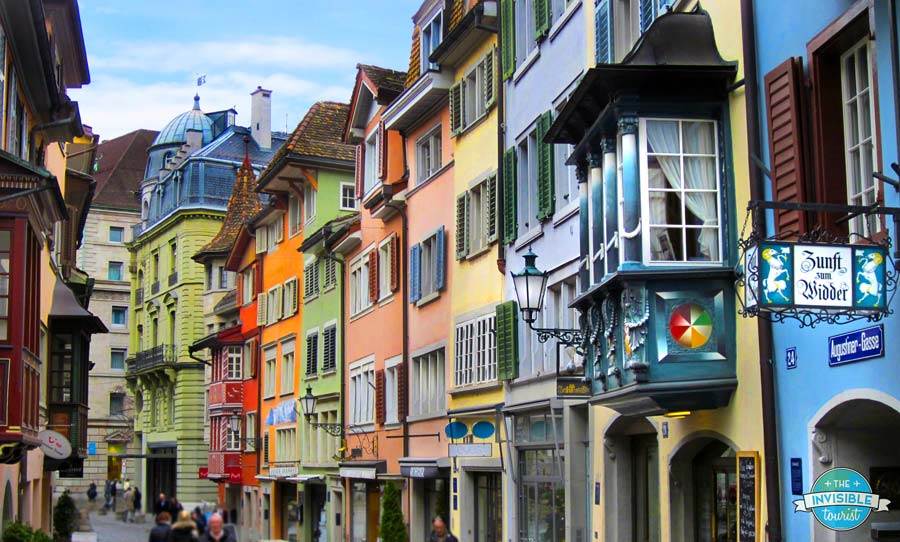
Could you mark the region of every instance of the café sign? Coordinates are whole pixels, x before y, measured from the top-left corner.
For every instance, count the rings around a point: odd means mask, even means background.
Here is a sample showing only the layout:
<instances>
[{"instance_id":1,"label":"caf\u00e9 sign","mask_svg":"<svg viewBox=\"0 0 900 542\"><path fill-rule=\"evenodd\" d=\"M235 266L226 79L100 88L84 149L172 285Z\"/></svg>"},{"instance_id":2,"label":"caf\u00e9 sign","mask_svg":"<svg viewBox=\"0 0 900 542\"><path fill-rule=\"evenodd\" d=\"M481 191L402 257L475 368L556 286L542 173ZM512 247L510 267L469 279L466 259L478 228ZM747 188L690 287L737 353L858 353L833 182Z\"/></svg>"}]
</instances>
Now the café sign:
<instances>
[{"instance_id":1,"label":"caf\u00e9 sign","mask_svg":"<svg viewBox=\"0 0 900 542\"><path fill-rule=\"evenodd\" d=\"M883 313L887 311L887 251L883 247L875 245L844 245L806 244L776 241L759 243L748 248L744 255L745 275L744 295L746 308L775 312L792 309L811 311L845 311L863 314Z\"/></svg>"}]
</instances>

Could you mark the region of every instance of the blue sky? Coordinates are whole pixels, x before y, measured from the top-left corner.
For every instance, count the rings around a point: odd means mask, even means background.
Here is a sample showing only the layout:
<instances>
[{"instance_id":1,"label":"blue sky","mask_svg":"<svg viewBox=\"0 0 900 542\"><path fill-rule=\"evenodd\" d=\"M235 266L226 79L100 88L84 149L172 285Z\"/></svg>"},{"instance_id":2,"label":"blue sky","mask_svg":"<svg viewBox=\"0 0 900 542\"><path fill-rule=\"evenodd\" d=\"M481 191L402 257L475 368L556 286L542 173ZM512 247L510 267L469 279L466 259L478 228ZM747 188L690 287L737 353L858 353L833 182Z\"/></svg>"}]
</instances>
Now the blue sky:
<instances>
[{"instance_id":1,"label":"blue sky","mask_svg":"<svg viewBox=\"0 0 900 542\"><path fill-rule=\"evenodd\" d=\"M249 123L249 93L259 85L272 90L273 130L292 130L311 104L320 99L348 101L358 61L404 70L408 63L413 14L422 0L83 0L79 2L92 79L91 84L70 94L80 103L82 120L105 140L138 128L161 129L169 119L191 107L193 94L199 90L202 109L209 111L236 107L239 125ZM198 89L195 84L198 74L206 74L207 83Z\"/></svg>"}]
</instances>

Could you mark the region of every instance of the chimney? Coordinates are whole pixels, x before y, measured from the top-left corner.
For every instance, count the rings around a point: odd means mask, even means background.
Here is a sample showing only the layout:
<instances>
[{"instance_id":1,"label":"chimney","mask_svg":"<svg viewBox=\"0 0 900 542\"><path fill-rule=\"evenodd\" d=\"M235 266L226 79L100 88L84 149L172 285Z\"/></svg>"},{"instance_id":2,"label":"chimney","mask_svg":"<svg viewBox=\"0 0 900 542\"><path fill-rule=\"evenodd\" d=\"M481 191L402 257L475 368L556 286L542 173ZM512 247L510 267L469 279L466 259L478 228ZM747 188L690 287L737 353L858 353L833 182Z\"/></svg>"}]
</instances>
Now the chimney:
<instances>
[{"instance_id":1,"label":"chimney","mask_svg":"<svg viewBox=\"0 0 900 542\"><path fill-rule=\"evenodd\" d=\"M190 148L190 152L192 153L198 150L202 147L202 131L195 129L187 129L185 132L186 145Z\"/></svg>"},{"instance_id":2,"label":"chimney","mask_svg":"<svg viewBox=\"0 0 900 542\"><path fill-rule=\"evenodd\" d=\"M251 93L251 135L260 148L267 149L271 147L271 91L258 86L256 90Z\"/></svg>"}]
</instances>

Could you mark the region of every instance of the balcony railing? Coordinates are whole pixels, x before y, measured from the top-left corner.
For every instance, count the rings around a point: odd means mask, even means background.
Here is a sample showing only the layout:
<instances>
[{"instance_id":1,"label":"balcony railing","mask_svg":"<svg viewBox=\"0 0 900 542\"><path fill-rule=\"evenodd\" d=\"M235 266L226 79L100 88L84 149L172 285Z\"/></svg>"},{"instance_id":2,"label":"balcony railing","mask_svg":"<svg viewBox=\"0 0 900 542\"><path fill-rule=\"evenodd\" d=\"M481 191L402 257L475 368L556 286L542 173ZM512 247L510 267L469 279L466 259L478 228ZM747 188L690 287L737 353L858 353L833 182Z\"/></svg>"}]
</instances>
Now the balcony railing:
<instances>
[{"instance_id":1,"label":"balcony railing","mask_svg":"<svg viewBox=\"0 0 900 542\"><path fill-rule=\"evenodd\" d=\"M168 286L174 286L178 281L178 275L177 271L174 271L168 275Z\"/></svg>"},{"instance_id":2,"label":"balcony railing","mask_svg":"<svg viewBox=\"0 0 900 542\"><path fill-rule=\"evenodd\" d=\"M221 381L211 383L209 387L209 408L214 409L228 407L232 407L236 405L242 405L243 399L243 382L239 381Z\"/></svg>"},{"instance_id":3,"label":"balcony railing","mask_svg":"<svg viewBox=\"0 0 900 542\"><path fill-rule=\"evenodd\" d=\"M152 213L152 215L142 222L132 226L132 233L134 239L157 224L170 216L180 208L191 206L208 206L213 208L226 209L228 198L212 196L181 196L175 205L167 204L157 212Z\"/></svg>"},{"instance_id":4,"label":"balcony railing","mask_svg":"<svg viewBox=\"0 0 900 542\"><path fill-rule=\"evenodd\" d=\"M176 358L174 345L160 345L150 349L142 351L127 360L127 373L134 374L150 371L155 369L174 365Z\"/></svg>"}]
</instances>

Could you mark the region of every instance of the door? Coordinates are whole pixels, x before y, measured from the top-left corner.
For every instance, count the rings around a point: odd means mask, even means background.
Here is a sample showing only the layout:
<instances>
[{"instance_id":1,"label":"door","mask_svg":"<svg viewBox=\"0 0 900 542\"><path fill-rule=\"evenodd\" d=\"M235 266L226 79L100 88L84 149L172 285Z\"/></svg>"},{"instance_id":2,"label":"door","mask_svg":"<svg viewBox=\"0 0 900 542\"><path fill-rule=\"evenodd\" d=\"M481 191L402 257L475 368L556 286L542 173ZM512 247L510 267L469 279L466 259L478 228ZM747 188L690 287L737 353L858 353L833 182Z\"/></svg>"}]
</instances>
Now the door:
<instances>
[{"instance_id":1,"label":"door","mask_svg":"<svg viewBox=\"0 0 900 542\"><path fill-rule=\"evenodd\" d=\"M501 478L499 473L476 473L475 477L475 492L474 513L475 535L474 542L502 542L502 509Z\"/></svg>"},{"instance_id":2,"label":"door","mask_svg":"<svg viewBox=\"0 0 900 542\"><path fill-rule=\"evenodd\" d=\"M163 448L151 448L150 452L151 456L148 460L148 485L149 495L158 495L161 493L168 495L176 495L176 451L175 447L165 447Z\"/></svg>"},{"instance_id":3,"label":"door","mask_svg":"<svg viewBox=\"0 0 900 542\"><path fill-rule=\"evenodd\" d=\"M351 538L352 542L367 542L367 496L366 485L363 483L354 483L352 488L351 501Z\"/></svg>"},{"instance_id":4,"label":"door","mask_svg":"<svg viewBox=\"0 0 900 542\"><path fill-rule=\"evenodd\" d=\"M658 447L656 435L634 436L631 443L631 449L633 500L632 506L633 512L633 542L658 542L660 538L659 525L659 488Z\"/></svg>"}]
</instances>

